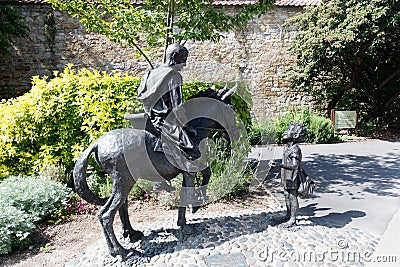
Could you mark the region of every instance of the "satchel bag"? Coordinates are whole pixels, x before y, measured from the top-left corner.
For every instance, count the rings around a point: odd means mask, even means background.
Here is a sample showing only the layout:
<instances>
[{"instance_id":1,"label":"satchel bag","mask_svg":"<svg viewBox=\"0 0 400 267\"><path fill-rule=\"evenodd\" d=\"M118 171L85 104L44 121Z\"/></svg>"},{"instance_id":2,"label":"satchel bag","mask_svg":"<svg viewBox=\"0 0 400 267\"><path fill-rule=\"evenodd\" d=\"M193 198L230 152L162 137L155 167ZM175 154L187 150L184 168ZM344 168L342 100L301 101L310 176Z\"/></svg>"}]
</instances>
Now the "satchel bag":
<instances>
[{"instance_id":1,"label":"satchel bag","mask_svg":"<svg viewBox=\"0 0 400 267\"><path fill-rule=\"evenodd\" d=\"M298 195L302 198L310 198L313 194L315 187L315 183L311 178L306 172L303 167L300 166L298 174L300 185L298 191Z\"/></svg>"}]
</instances>

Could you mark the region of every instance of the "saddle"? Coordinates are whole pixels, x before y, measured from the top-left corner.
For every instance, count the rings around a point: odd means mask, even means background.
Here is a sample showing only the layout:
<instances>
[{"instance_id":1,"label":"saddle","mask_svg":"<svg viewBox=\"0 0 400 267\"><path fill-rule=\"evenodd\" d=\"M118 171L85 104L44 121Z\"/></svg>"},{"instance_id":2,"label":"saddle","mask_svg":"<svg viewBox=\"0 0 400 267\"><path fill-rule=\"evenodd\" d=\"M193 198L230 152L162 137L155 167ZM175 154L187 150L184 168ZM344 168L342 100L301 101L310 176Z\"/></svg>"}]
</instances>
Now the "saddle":
<instances>
[{"instance_id":1,"label":"saddle","mask_svg":"<svg viewBox=\"0 0 400 267\"><path fill-rule=\"evenodd\" d=\"M146 113L140 113L136 114L126 114L124 115L124 119L129 121L132 126L136 129L146 129L146 124L149 117L148 116Z\"/></svg>"},{"instance_id":2,"label":"saddle","mask_svg":"<svg viewBox=\"0 0 400 267\"><path fill-rule=\"evenodd\" d=\"M158 138L154 145L154 151L160 152L164 152L163 148L162 147L162 143L161 139L160 134L150 122L149 120L149 116L145 113L138 113L136 114L126 114L124 115L124 119L129 121L131 125L134 129L138 129L145 130L151 133Z\"/></svg>"},{"instance_id":3,"label":"saddle","mask_svg":"<svg viewBox=\"0 0 400 267\"><path fill-rule=\"evenodd\" d=\"M154 144L154 151L168 154L174 157L180 158L174 154L174 152L167 150L169 149L164 149L162 139L161 141L161 136L160 132L156 129L150 121L149 116L145 113L139 113L137 114L125 114L124 117L125 120L128 120L135 130L136 129L140 129L145 130L156 136L157 140ZM188 155L186 150L181 150L185 155L188 159L189 157L196 158L198 157L191 157L193 156L189 154ZM194 148L193 150L200 155L200 152L198 152L198 148Z\"/></svg>"}]
</instances>

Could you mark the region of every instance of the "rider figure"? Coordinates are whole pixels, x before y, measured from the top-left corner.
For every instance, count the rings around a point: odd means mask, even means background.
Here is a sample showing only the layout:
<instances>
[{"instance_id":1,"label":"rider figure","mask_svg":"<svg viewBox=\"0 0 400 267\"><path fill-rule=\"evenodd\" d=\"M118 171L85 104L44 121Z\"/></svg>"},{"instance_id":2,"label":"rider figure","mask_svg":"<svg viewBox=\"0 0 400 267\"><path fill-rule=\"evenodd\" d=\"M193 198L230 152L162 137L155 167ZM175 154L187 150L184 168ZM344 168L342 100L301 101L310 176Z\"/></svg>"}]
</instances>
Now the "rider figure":
<instances>
[{"instance_id":1,"label":"rider figure","mask_svg":"<svg viewBox=\"0 0 400 267\"><path fill-rule=\"evenodd\" d=\"M178 44L172 44L167 47L166 54L166 60L164 64L157 68L146 73L143 77L140 85L138 89L138 95L137 99L143 102L145 113L148 115L152 125L156 129L159 139L155 145L154 151L168 152L164 144L160 141L161 134L168 139L168 141L176 146L186 158L192 160L200 157L200 153L193 143L191 136L195 135L196 131L190 128L187 124L182 127L178 127L178 124L185 124L185 114L180 114L176 117L179 121L173 122L165 120L171 111L182 104L182 77L179 72L185 66L188 55L188 51L185 47ZM172 155L175 157L179 157L179 155Z\"/></svg>"}]
</instances>

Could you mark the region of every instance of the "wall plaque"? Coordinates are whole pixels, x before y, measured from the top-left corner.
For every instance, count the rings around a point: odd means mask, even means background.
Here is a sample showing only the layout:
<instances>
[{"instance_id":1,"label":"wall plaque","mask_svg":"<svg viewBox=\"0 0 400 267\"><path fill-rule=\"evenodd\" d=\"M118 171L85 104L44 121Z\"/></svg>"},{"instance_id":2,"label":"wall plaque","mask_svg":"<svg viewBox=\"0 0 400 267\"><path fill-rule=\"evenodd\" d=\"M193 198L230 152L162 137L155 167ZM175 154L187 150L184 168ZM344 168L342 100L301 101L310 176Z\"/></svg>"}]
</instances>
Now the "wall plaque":
<instances>
[{"instance_id":1,"label":"wall plaque","mask_svg":"<svg viewBox=\"0 0 400 267\"><path fill-rule=\"evenodd\" d=\"M357 111L336 111L332 112L333 117L332 120L334 124L335 129L352 129L357 128Z\"/></svg>"}]
</instances>

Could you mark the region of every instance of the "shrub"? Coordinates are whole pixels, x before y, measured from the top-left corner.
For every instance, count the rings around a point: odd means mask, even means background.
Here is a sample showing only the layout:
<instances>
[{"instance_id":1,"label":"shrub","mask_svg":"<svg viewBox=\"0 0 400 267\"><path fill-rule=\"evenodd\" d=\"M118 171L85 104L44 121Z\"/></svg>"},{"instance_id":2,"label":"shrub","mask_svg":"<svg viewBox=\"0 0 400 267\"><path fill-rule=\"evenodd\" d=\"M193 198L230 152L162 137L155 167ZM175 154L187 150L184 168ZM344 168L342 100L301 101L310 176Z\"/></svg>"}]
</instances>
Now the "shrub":
<instances>
[{"instance_id":1,"label":"shrub","mask_svg":"<svg viewBox=\"0 0 400 267\"><path fill-rule=\"evenodd\" d=\"M252 175L247 175L247 165L245 161L251 148L247 139L246 141L247 136L242 134L240 138L234 143L228 146L225 139L217 139L214 145L209 147L211 156L213 155L211 159L213 160L210 166L211 167L212 175L209 183L208 190L211 202L230 195L239 195L246 191Z\"/></svg>"},{"instance_id":2,"label":"shrub","mask_svg":"<svg viewBox=\"0 0 400 267\"><path fill-rule=\"evenodd\" d=\"M35 229L35 226L31 219L29 215L23 211L11 206L0 205L0 254L7 254L11 252L15 248L24 248L29 242L29 236L31 232Z\"/></svg>"},{"instance_id":3,"label":"shrub","mask_svg":"<svg viewBox=\"0 0 400 267\"><path fill-rule=\"evenodd\" d=\"M248 191L248 186L252 178L252 173L248 173L248 166L245 161L251 148L247 140L246 141L244 136L240 139L231 147L225 139L217 139L208 146L209 152L211 156L210 160L211 176L207 190L208 199L207 204L227 197L240 195ZM172 184L176 189L176 191L170 193L162 192L156 196L161 206L169 208L177 207L179 202L179 194L184 176L180 175L177 178L172 180ZM199 172L195 182L196 186L200 186L203 178Z\"/></svg>"},{"instance_id":4,"label":"shrub","mask_svg":"<svg viewBox=\"0 0 400 267\"><path fill-rule=\"evenodd\" d=\"M49 178L33 176L27 176L25 177L20 176L16 177L11 177L0 183L0 204L6 206L12 206L28 214L35 222L40 220L49 218L60 208L66 205L69 194L71 190L64 185L54 181Z\"/></svg>"},{"instance_id":5,"label":"shrub","mask_svg":"<svg viewBox=\"0 0 400 267\"><path fill-rule=\"evenodd\" d=\"M31 91L20 97L6 101L0 104L0 118L3 124L0 130L0 174L2 178L18 174L31 174L42 170L47 166L56 166L61 164L65 167L67 172L72 172L75 158L92 142L105 132L123 125L123 113L141 110L141 105L133 100L140 79L127 76L122 77L116 73L112 75L84 69L75 72L69 64L62 73L54 73L55 77L47 81L47 77L34 77Z\"/></svg>"},{"instance_id":6,"label":"shrub","mask_svg":"<svg viewBox=\"0 0 400 267\"><path fill-rule=\"evenodd\" d=\"M333 127L329 119L313 114L306 109L299 110L294 110L282 116L277 117L273 120L261 120L256 123L254 123L249 127L248 134L250 142L253 145L276 143L283 143L283 134L291 122L297 122L306 127L308 133L305 141L311 143L326 143L333 140Z\"/></svg>"},{"instance_id":7,"label":"shrub","mask_svg":"<svg viewBox=\"0 0 400 267\"><path fill-rule=\"evenodd\" d=\"M332 140L333 136L333 127L331 122L330 119L315 115L311 115L310 122L308 128L306 127L308 131L308 136L309 134L308 140L309 140L314 143L326 143Z\"/></svg>"},{"instance_id":8,"label":"shrub","mask_svg":"<svg viewBox=\"0 0 400 267\"><path fill-rule=\"evenodd\" d=\"M275 126L273 121L271 120L262 119L260 120L252 123L247 129L247 134L251 145L263 145L267 144L276 143L275 132Z\"/></svg>"},{"instance_id":9,"label":"shrub","mask_svg":"<svg viewBox=\"0 0 400 267\"><path fill-rule=\"evenodd\" d=\"M64 215L62 213L66 208L70 190L66 186L47 178L31 176L24 177L20 176L18 177L11 177L0 183L0 254L6 254L12 251L13 248L22 248L29 244L29 235L35 228L35 223L41 220L51 218L56 218Z\"/></svg>"}]
</instances>

